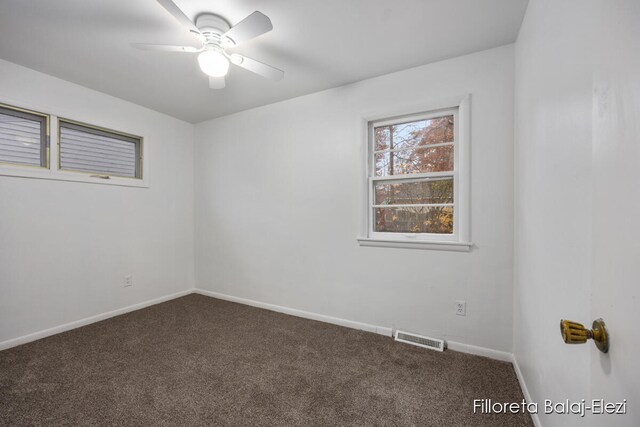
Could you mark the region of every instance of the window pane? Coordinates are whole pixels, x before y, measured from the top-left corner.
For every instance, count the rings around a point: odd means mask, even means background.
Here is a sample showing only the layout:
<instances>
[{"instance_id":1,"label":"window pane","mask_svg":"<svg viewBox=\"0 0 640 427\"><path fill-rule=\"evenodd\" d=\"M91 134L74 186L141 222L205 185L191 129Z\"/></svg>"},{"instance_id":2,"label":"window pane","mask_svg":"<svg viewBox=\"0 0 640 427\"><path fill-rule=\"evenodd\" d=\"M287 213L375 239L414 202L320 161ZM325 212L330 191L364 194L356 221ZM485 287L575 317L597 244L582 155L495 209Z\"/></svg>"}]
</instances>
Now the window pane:
<instances>
[{"instance_id":1,"label":"window pane","mask_svg":"<svg viewBox=\"0 0 640 427\"><path fill-rule=\"evenodd\" d=\"M44 120L42 117L8 109L0 108L0 162L12 163L35 166L41 166L45 163L43 154L44 128Z\"/></svg>"},{"instance_id":2,"label":"window pane","mask_svg":"<svg viewBox=\"0 0 640 427\"><path fill-rule=\"evenodd\" d=\"M385 176L433 172L452 171L454 162L454 147L451 145L431 148L422 148L415 150L411 149L394 152L375 153L375 176Z\"/></svg>"},{"instance_id":3,"label":"window pane","mask_svg":"<svg viewBox=\"0 0 640 427\"><path fill-rule=\"evenodd\" d=\"M384 208L374 208L375 219L374 224L374 231L379 232L422 233L430 233L453 234L453 207L386 207Z\"/></svg>"},{"instance_id":4,"label":"window pane","mask_svg":"<svg viewBox=\"0 0 640 427\"><path fill-rule=\"evenodd\" d=\"M405 123L376 127L374 128L375 144L374 151L394 149L415 148L435 144L450 142L454 142L454 119L453 115L449 115L441 117Z\"/></svg>"},{"instance_id":5,"label":"window pane","mask_svg":"<svg viewBox=\"0 0 640 427\"><path fill-rule=\"evenodd\" d=\"M60 169L128 177L137 177L138 171L137 163L140 140L105 131L101 131L79 125L68 123L61 123L60 132Z\"/></svg>"},{"instance_id":6,"label":"window pane","mask_svg":"<svg viewBox=\"0 0 640 427\"><path fill-rule=\"evenodd\" d=\"M397 183L377 183L375 186L375 199L374 204L379 205L414 204L432 204L453 203L453 178L443 178L441 179L429 179L420 181Z\"/></svg>"}]
</instances>

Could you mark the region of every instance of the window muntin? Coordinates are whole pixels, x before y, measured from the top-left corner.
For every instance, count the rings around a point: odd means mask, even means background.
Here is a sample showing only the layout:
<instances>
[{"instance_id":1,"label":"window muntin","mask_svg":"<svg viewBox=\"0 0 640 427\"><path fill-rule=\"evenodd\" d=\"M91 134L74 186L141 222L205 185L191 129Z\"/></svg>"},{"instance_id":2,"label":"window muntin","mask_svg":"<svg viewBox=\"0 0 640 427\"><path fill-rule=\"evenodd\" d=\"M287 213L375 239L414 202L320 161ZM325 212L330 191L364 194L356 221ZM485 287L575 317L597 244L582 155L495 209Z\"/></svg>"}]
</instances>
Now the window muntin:
<instances>
[{"instance_id":1,"label":"window muntin","mask_svg":"<svg viewBox=\"0 0 640 427\"><path fill-rule=\"evenodd\" d=\"M59 119L59 166L60 170L73 171L108 176L132 178L142 178L141 155L142 138L71 121Z\"/></svg>"},{"instance_id":2,"label":"window muntin","mask_svg":"<svg viewBox=\"0 0 640 427\"><path fill-rule=\"evenodd\" d=\"M48 168L48 140L49 116L40 113L0 104L0 162L15 165Z\"/></svg>"},{"instance_id":3,"label":"window muntin","mask_svg":"<svg viewBox=\"0 0 640 427\"><path fill-rule=\"evenodd\" d=\"M375 169L376 176L385 176L432 172L449 171L453 169L454 156L453 143L448 143L442 146L426 148L404 149L389 151L375 153Z\"/></svg>"},{"instance_id":4,"label":"window muntin","mask_svg":"<svg viewBox=\"0 0 640 427\"><path fill-rule=\"evenodd\" d=\"M457 172L456 168L457 150L457 109L373 122L369 124L371 155L371 169L369 189L370 237L399 238L418 238L434 240L455 240L457 228Z\"/></svg>"},{"instance_id":5,"label":"window muntin","mask_svg":"<svg viewBox=\"0 0 640 427\"><path fill-rule=\"evenodd\" d=\"M393 205L450 204L454 203L453 192L453 179L445 177L436 177L416 180L386 181L377 181L374 185L374 201L375 205Z\"/></svg>"}]
</instances>

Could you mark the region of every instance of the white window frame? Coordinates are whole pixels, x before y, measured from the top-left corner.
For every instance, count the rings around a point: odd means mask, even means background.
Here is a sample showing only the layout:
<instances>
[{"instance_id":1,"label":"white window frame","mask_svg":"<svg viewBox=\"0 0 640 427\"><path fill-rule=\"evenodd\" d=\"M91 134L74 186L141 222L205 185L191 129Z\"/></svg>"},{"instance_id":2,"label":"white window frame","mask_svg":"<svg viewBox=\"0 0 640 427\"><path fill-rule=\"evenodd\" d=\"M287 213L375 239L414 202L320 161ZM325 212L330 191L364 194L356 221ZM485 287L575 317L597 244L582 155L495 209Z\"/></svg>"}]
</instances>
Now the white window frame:
<instances>
[{"instance_id":1,"label":"white window frame","mask_svg":"<svg viewBox=\"0 0 640 427\"><path fill-rule=\"evenodd\" d=\"M0 163L0 176L5 176L77 182L130 187L149 188L149 147L143 137L137 136L138 132L127 129L120 130L123 126L99 123L91 117L73 117L78 115L57 112L51 108L42 108L38 106L21 104L9 99L0 98L0 103L12 108L41 112L49 117L49 130L55 129L57 131L49 131L48 158L48 167L36 167L25 165ZM140 138L141 165L142 178L110 176L107 180L104 175L60 169L59 150L59 119L68 122L75 122L107 130L111 132Z\"/></svg>"},{"instance_id":2,"label":"white window frame","mask_svg":"<svg viewBox=\"0 0 640 427\"><path fill-rule=\"evenodd\" d=\"M143 172L142 157L144 142L145 138L101 127L64 118L58 117L58 129L57 133L58 139L58 155L57 160L58 170L66 172L72 172L79 173L103 179L111 179L118 178L142 180L144 175ZM94 132L117 140L132 143L135 147L135 176L121 176L113 174L107 174L96 171L90 172L77 170L66 168L62 168L61 146L62 136L62 127L69 129L73 129L90 134Z\"/></svg>"},{"instance_id":3,"label":"white window frame","mask_svg":"<svg viewBox=\"0 0 640 427\"><path fill-rule=\"evenodd\" d=\"M362 116L366 144L366 208L364 236L357 239L361 246L430 249L437 249L455 251L469 251L472 245L470 238L470 95L445 100L441 100L419 106L410 106L386 110ZM375 225L374 210L374 185L379 182L405 181L432 177L454 177L454 221L452 234L375 232ZM415 121L445 116L454 114L454 171L424 173L375 177L374 127Z\"/></svg>"},{"instance_id":4,"label":"white window frame","mask_svg":"<svg viewBox=\"0 0 640 427\"><path fill-rule=\"evenodd\" d=\"M50 115L36 111L0 102L0 108L29 116L39 117L42 121L40 149L41 165L35 165L23 164L11 162L7 162L0 160L0 167L16 168L29 168L29 170L39 170L48 169L50 166L49 150L50 140L50 124L51 120Z\"/></svg>"}]
</instances>

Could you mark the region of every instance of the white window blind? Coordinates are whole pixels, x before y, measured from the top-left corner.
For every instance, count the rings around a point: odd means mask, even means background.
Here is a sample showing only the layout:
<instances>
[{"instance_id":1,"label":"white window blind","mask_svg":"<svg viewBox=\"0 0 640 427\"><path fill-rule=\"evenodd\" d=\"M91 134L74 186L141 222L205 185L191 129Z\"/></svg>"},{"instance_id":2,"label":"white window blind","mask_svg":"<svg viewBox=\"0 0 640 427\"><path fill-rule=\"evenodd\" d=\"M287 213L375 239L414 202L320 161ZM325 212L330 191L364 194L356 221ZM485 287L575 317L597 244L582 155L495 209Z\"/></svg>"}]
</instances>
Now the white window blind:
<instances>
[{"instance_id":1,"label":"white window blind","mask_svg":"<svg viewBox=\"0 0 640 427\"><path fill-rule=\"evenodd\" d=\"M42 167L47 167L47 116L10 108L0 106L0 163L6 163Z\"/></svg>"},{"instance_id":2,"label":"white window blind","mask_svg":"<svg viewBox=\"0 0 640 427\"><path fill-rule=\"evenodd\" d=\"M120 177L141 178L140 156L141 138L122 134L75 123L59 120L60 168L64 170L101 174Z\"/></svg>"}]
</instances>

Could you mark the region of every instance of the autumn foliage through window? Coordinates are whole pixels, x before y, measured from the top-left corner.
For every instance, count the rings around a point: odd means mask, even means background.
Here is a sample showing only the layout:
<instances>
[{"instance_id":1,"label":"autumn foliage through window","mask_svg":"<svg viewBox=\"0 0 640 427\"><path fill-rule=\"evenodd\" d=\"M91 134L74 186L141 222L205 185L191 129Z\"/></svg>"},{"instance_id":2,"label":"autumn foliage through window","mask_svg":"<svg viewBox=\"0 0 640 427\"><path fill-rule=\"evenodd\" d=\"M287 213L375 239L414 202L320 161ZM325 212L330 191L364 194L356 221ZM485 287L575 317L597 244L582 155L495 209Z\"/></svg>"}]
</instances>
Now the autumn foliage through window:
<instances>
[{"instance_id":1,"label":"autumn foliage through window","mask_svg":"<svg viewBox=\"0 0 640 427\"><path fill-rule=\"evenodd\" d=\"M410 118L379 122L371 124L372 152L371 207L373 216L372 231L377 233L434 234L452 235L454 231L455 145L455 112L446 112L440 115L426 115L422 118Z\"/></svg>"}]
</instances>

